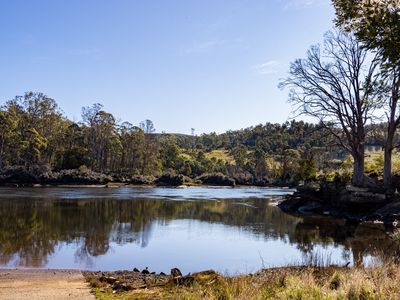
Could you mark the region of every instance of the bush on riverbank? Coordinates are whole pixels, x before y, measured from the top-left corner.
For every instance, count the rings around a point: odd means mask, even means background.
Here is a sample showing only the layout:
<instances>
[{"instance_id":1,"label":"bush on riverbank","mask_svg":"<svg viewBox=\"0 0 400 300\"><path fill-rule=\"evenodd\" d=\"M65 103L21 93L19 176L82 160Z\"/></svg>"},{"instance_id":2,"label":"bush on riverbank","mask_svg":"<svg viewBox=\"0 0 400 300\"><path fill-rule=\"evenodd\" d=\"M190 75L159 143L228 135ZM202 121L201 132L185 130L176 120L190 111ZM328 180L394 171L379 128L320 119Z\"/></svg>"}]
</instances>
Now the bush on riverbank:
<instances>
[{"instance_id":1,"label":"bush on riverbank","mask_svg":"<svg viewBox=\"0 0 400 300\"><path fill-rule=\"evenodd\" d=\"M17 166L5 168L0 172L0 185L20 185L47 184L51 185L72 184L80 184L84 185L99 184L105 184L114 180L111 176L101 173L94 172L83 166L78 169L64 170L57 172L50 171L50 168L45 165L40 165L29 168L29 169L23 166Z\"/></svg>"},{"instance_id":2,"label":"bush on riverbank","mask_svg":"<svg viewBox=\"0 0 400 300\"><path fill-rule=\"evenodd\" d=\"M50 185L63 185L74 184L78 185L99 184L103 185L111 182L123 184L142 185L150 185L173 186L199 184L221 186L285 186L294 187L298 185L295 181L281 180L271 180L267 177L258 177L248 173L242 173L234 175L233 177L219 173L205 174L195 178L191 178L181 174L169 173L165 173L158 177L142 175L133 175L127 172L119 172L101 173L95 172L84 166L77 169L69 169L57 171L52 171L48 165L36 165L28 168L24 166L16 166L6 167L0 170L0 185L23 186L30 186L35 184Z\"/></svg>"},{"instance_id":3,"label":"bush on riverbank","mask_svg":"<svg viewBox=\"0 0 400 300\"><path fill-rule=\"evenodd\" d=\"M198 180L204 184L208 185L225 186L235 186L236 184L234 179L222 174L223 173L217 173L215 174L206 174L199 177L196 179Z\"/></svg>"},{"instance_id":4,"label":"bush on riverbank","mask_svg":"<svg viewBox=\"0 0 400 300\"><path fill-rule=\"evenodd\" d=\"M169 173L165 173L156 180L156 182L158 185L165 186L180 186L185 184L189 184L193 182L194 181L190 178L186 176L180 174L178 175L171 174Z\"/></svg>"},{"instance_id":5,"label":"bush on riverbank","mask_svg":"<svg viewBox=\"0 0 400 300\"><path fill-rule=\"evenodd\" d=\"M82 170L82 168L78 169L68 170L63 170L54 174L53 178L50 179L46 182L49 184L83 184L87 185L96 184L105 184L113 181L112 177L108 175L91 171L87 169Z\"/></svg>"}]
</instances>

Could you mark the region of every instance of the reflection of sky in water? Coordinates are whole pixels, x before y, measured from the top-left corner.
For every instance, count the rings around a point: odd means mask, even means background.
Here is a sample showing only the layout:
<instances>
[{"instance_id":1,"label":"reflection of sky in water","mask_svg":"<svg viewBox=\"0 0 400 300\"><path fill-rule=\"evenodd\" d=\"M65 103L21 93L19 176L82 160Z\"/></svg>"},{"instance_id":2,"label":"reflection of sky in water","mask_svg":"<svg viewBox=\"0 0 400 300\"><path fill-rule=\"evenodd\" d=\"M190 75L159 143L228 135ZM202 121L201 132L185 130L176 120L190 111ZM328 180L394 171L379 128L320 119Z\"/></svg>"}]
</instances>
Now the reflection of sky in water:
<instances>
[{"instance_id":1,"label":"reflection of sky in water","mask_svg":"<svg viewBox=\"0 0 400 300\"><path fill-rule=\"evenodd\" d=\"M167 272L174 267L179 267L184 273L212 269L231 274L246 272L254 272L264 267L271 267L301 264L304 260L304 254L299 251L295 245L290 245L282 239L266 239L262 236L250 234L238 228L217 224L211 224L203 222L190 220L175 220L166 225L156 224L153 229L150 243L144 248L132 243L120 245L111 242L110 250L107 254L96 257L76 257L76 253L80 249L75 245L68 245L63 243L57 252L49 258L49 262L45 267L50 268L80 268L96 270L117 270L149 267L150 271ZM323 248L317 245L313 252L325 255L329 255L332 262L342 263L342 254L345 248L332 246Z\"/></svg>"},{"instance_id":2,"label":"reflection of sky in water","mask_svg":"<svg viewBox=\"0 0 400 300\"><path fill-rule=\"evenodd\" d=\"M269 206L266 200L276 198L293 191L288 189L248 188L194 188L181 189L169 188L44 188L0 189L0 245L0 267L14 267L75 268L97 270L112 270L150 267L150 271L167 272L175 266L186 272L213 269L231 274L239 272L255 272L261 268L303 264L313 260L342 265L359 257L369 264L375 257L363 252L372 243L380 246L381 240L375 238L380 231L368 227L361 230L349 227L343 222L325 218L298 218L282 213L279 208ZM45 243L51 245L43 249ZM355 237L357 231L361 238Z\"/></svg>"}]
</instances>

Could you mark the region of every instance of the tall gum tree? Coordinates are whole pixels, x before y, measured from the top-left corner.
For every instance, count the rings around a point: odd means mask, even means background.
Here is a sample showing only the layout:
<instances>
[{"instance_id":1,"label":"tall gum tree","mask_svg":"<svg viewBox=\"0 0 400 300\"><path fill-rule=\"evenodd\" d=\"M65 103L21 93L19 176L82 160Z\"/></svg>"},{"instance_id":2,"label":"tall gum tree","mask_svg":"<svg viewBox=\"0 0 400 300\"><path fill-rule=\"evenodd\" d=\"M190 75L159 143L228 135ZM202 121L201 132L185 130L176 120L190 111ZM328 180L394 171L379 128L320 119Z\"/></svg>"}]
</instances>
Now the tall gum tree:
<instances>
[{"instance_id":1,"label":"tall gum tree","mask_svg":"<svg viewBox=\"0 0 400 300\"><path fill-rule=\"evenodd\" d=\"M384 147L384 184L388 186L391 182L392 152L396 145L394 145L394 138L397 129L400 125L400 120L399 103L400 95L399 91L400 87L400 0L332 0L333 4L336 10L336 24L348 31L352 31L363 44L369 49L375 50L379 55L380 62L383 79L383 86L382 91L386 93L386 104L387 130L386 139Z\"/></svg>"},{"instance_id":2,"label":"tall gum tree","mask_svg":"<svg viewBox=\"0 0 400 300\"><path fill-rule=\"evenodd\" d=\"M292 104L296 113L313 117L319 120L320 124L328 128L336 138L340 146L348 150L354 160L352 184L358 186L366 186L371 183L364 173L365 163L365 146L366 132L365 125L370 121L374 111L380 106L375 93L377 61L370 54L356 39L353 35L334 30L325 35L324 44L311 47L305 59L298 59L291 64L288 78L280 84L281 88L286 87L290 88L289 100Z\"/></svg>"}]
</instances>

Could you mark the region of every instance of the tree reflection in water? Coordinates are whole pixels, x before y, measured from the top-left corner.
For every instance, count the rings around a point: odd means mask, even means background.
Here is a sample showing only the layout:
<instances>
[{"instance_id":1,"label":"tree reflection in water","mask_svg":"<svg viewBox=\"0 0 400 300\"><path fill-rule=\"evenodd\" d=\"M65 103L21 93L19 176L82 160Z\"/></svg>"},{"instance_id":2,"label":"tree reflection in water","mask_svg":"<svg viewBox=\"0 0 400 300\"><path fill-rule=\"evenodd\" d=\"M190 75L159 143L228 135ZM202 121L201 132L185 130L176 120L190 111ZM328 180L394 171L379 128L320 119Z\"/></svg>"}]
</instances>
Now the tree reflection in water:
<instances>
[{"instance_id":1,"label":"tree reflection in water","mask_svg":"<svg viewBox=\"0 0 400 300\"><path fill-rule=\"evenodd\" d=\"M347 260L352 253L355 262L361 261L364 255L371 253L376 248L384 250L388 242L387 235L379 225L348 225L345 221L319 217L299 218L282 213L279 208L272 206L264 199L238 199L181 201L161 199L133 199L129 200L88 198L75 200L46 197L42 198L5 198L3 195L0 199L0 265L6 265L13 261L17 266L34 267L41 267L46 265L49 256L53 254L61 243L77 245L76 259L89 262L94 257L108 253L110 249L110 243L121 245L128 243L134 243L141 247L146 247L152 240L152 231L155 224L166 225L173 220L187 219L238 227L249 234L269 240L283 240L295 246L306 255L312 252L315 246L342 245L344 249L343 258Z\"/></svg>"}]
</instances>

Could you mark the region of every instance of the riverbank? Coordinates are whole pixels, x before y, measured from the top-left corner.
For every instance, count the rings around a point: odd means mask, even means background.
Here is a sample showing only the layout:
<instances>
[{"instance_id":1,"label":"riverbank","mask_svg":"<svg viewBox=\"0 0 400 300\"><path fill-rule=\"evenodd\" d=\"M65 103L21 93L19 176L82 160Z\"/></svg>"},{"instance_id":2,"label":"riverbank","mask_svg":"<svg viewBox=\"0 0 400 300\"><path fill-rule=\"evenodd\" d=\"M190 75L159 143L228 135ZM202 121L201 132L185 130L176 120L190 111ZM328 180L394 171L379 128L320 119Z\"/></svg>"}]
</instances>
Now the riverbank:
<instances>
[{"instance_id":1,"label":"riverbank","mask_svg":"<svg viewBox=\"0 0 400 300\"><path fill-rule=\"evenodd\" d=\"M171 270L171 274L149 274L145 271L85 272L74 270L16 269L8 270L0 270L0 299L18 300L23 299L37 300L42 299L78 299L87 300L98 299L102 300L137 299L199 299L203 300L226 299L241 299L245 300L262 299L400 299L400 265L393 263L387 263L382 265L368 268L356 267L351 268L334 266L322 267L311 266L264 269L256 273L230 277L219 274L213 271L198 272L187 276L181 276L178 269Z\"/></svg>"},{"instance_id":2,"label":"riverbank","mask_svg":"<svg viewBox=\"0 0 400 300\"><path fill-rule=\"evenodd\" d=\"M292 182L271 181L266 178L260 178L248 175L240 175L230 176L220 173L203 174L196 177L190 177L180 174L166 173L155 176L151 176L135 175L123 172L113 173L98 173L85 168L55 171L50 170L44 167L37 167L28 169L23 166L7 167L0 171L0 186L17 187L48 186L64 186L68 185L83 186L123 186L127 185L134 186L140 185L151 186L169 186L173 187L180 186L228 186L232 187L239 186L255 186L259 187L280 186L295 186Z\"/></svg>"},{"instance_id":3,"label":"riverbank","mask_svg":"<svg viewBox=\"0 0 400 300\"><path fill-rule=\"evenodd\" d=\"M314 183L298 187L296 192L287 196L285 200L281 201L278 205L284 212L297 216L312 215L319 215L345 219L351 222L359 223L367 221L378 222L384 223L386 227L393 228L400 226L400 196L397 189L390 189L377 186L373 188L363 188L350 185L337 185L334 183L326 183L322 184Z\"/></svg>"},{"instance_id":4,"label":"riverbank","mask_svg":"<svg viewBox=\"0 0 400 300\"><path fill-rule=\"evenodd\" d=\"M171 270L172 275L158 274L144 274L138 271L102 272L84 272L85 277L90 284L97 299L229 299L369 299L400 299L400 266L393 263L388 263L383 265L369 268L356 267L352 268L331 266L327 267L293 267L265 269L253 274L231 277L227 277L212 271L208 271L190 274L186 276L181 276L176 269Z\"/></svg>"}]
</instances>

